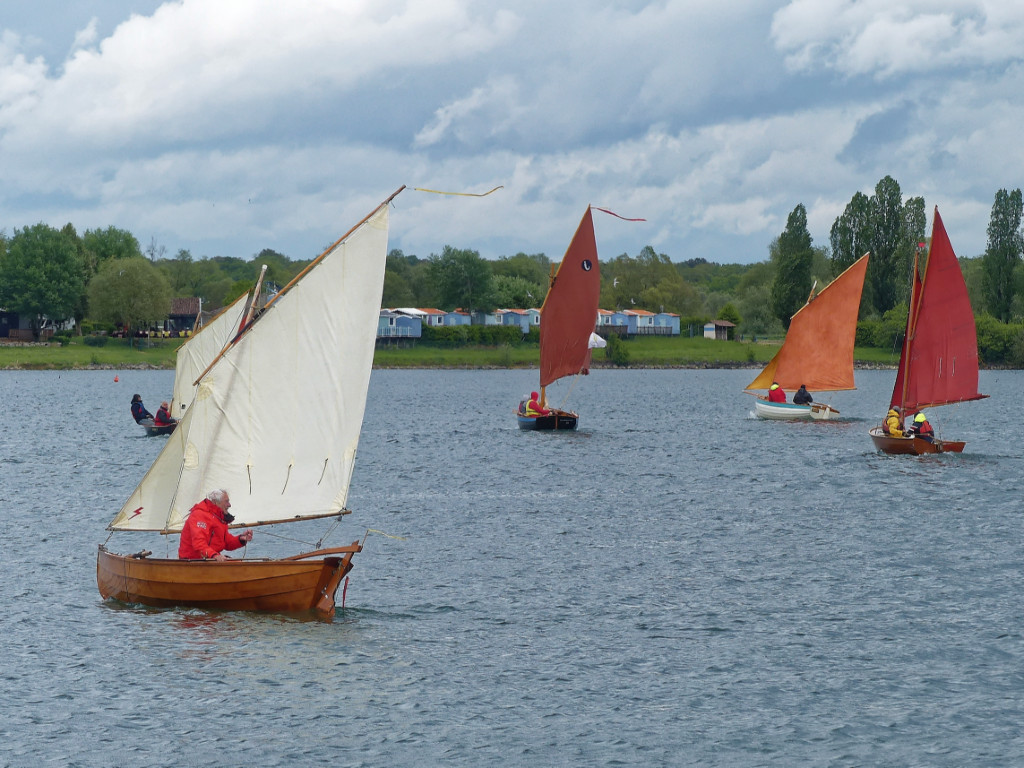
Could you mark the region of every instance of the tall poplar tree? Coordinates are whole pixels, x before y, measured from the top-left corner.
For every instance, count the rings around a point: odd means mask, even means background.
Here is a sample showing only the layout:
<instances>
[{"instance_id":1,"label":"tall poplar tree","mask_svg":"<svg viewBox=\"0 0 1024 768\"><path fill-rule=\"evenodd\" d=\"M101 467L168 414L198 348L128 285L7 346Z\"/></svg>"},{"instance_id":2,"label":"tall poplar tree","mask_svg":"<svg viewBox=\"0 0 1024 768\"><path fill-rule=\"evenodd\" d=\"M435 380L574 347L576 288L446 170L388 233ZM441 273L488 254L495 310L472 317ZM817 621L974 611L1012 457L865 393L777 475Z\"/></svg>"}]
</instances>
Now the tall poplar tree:
<instances>
[{"instance_id":1,"label":"tall poplar tree","mask_svg":"<svg viewBox=\"0 0 1024 768\"><path fill-rule=\"evenodd\" d=\"M789 214L785 230L772 245L772 259L775 264L775 275L771 292L772 310L788 330L792 315L803 306L811 290L813 258L812 239L807 229L806 210L802 202Z\"/></svg>"},{"instance_id":2,"label":"tall poplar tree","mask_svg":"<svg viewBox=\"0 0 1024 768\"><path fill-rule=\"evenodd\" d=\"M1009 192L1002 188L996 193L987 230L988 240L985 254L982 261L984 273L984 293L988 312L1001 321L1008 322L1011 318L1011 307L1014 296L1014 271L1021 259L1023 244L1020 230L1022 214L1022 194L1019 188Z\"/></svg>"},{"instance_id":3,"label":"tall poplar tree","mask_svg":"<svg viewBox=\"0 0 1024 768\"><path fill-rule=\"evenodd\" d=\"M837 277L857 260L871 249L871 198L858 191L847 205L843 213L835 220L830 231L831 259L833 277Z\"/></svg>"},{"instance_id":4,"label":"tall poplar tree","mask_svg":"<svg viewBox=\"0 0 1024 768\"><path fill-rule=\"evenodd\" d=\"M901 293L900 288L906 281L906 272L902 265L897 251L903 236L903 205L899 183L888 174L875 186L875 193L871 199L872 214L870 232L871 257L868 267L867 279L871 286L874 305L880 315L897 305Z\"/></svg>"}]
</instances>

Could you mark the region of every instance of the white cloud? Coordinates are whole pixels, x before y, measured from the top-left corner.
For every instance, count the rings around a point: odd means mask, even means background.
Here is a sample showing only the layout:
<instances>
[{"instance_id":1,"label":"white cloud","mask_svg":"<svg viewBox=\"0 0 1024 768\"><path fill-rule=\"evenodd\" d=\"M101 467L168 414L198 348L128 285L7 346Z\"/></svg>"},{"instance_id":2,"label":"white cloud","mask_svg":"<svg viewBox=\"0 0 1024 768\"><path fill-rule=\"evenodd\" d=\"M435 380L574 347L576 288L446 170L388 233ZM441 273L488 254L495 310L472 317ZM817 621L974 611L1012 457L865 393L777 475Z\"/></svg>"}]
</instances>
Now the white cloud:
<instances>
[{"instance_id":1,"label":"white cloud","mask_svg":"<svg viewBox=\"0 0 1024 768\"><path fill-rule=\"evenodd\" d=\"M903 74L935 71L952 67L1000 65L1019 60L1024 49L1024 6L999 0L905 0L898 2L883 0L793 0L775 14L772 25L772 36L780 50L786 52L787 65L800 72L826 67L848 76L870 75L882 79Z\"/></svg>"},{"instance_id":2,"label":"white cloud","mask_svg":"<svg viewBox=\"0 0 1024 768\"><path fill-rule=\"evenodd\" d=\"M0 31L0 203L8 228L42 220L84 228L114 224L195 254L250 255L267 246L297 257L316 251L401 184L456 191L504 189L485 199L449 198L410 192L398 198L392 224L395 246L425 256L448 243L496 256L520 250L560 254L588 202L649 220L646 224L598 223L602 254L636 253L648 243L678 259L700 256L719 261L761 260L795 204L804 203L815 243L825 244L832 221L856 190L868 191L887 173L898 179L904 192L940 204L960 252L979 253L994 190L1020 184L1008 174L1023 163L1016 136L1024 111L1014 97L1024 85L1017 55L1023 11L979 2L857 2L744 0L724 6L689 0L493 4L483 7L468 0L328 2L324 0L184 0L165 3L148 15L77 19L67 42L47 49L72 50L64 63L28 57L28 40L13 30Z\"/></svg>"}]
</instances>

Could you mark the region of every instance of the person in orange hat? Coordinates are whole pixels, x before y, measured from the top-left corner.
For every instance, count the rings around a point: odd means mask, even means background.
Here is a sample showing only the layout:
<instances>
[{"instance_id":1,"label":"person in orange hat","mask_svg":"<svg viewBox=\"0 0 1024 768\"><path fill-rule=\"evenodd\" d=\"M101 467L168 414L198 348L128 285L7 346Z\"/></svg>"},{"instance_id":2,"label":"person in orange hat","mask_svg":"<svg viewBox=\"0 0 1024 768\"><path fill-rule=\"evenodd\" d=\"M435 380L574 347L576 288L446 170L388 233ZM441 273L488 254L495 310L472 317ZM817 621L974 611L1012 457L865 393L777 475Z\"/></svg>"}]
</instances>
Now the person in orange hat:
<instances>
[{"instance_id":1,"label":"person in orange hat","mask_svg":"<svg viewBox=\"0 0 1024 768\"><path fill-rule=\"evenodd\" d=\"M166 426L177 422L170 414L169 409L169 405L167 401L163 401L154 418L154 422L155 426Z\"/></svg>"}]
</instances>

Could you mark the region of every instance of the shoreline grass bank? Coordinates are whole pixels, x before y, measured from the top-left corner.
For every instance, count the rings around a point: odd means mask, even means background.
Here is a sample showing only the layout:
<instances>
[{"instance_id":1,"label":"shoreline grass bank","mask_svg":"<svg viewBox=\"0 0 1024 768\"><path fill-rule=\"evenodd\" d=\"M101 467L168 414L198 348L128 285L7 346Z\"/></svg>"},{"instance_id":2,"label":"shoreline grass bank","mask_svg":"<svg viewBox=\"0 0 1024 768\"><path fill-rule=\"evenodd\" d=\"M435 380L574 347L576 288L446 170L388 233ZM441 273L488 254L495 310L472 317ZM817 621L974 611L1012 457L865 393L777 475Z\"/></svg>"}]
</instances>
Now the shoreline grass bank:
<instances>
[{"instance_id":1,"label":"shoreline grass bank","mask_svg":"<svg viewBox=\"0 0 1024 768\"><path fill-rule=\"evenodd\" d=\"M135 342L130 348L126 340L112 339L103 346L88 346L78 337L68 344L50 343L0 345L0 370L174 369L178 341ZM714 341L702 338L658 337L636 337L623 344L628 354L628 365L623 367L661 369L682 368L760 368L779 350L779 343L732 341ZM496 369L537 368L539 347L535 344L493 346L436 347L418 343L401 346L379 346L375 352L374 367L384 369L416 368L459 369ZM888 368L897 366L899 350L892 351L858 347L855 351L855 366L859 368ZM595 350L592 368L614 368L602 350Z\"/></svg>"}]
</instances>

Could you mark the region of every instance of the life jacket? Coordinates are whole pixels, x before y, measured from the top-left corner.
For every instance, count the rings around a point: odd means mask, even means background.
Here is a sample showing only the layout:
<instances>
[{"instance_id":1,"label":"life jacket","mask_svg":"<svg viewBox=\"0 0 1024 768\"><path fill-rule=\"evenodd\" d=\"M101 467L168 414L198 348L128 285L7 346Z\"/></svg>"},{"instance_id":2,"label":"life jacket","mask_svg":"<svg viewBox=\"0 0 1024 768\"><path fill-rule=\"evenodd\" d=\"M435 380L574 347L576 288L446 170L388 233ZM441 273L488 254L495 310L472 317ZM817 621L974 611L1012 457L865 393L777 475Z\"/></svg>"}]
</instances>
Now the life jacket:
<instances>
[{"instance_id":1,"label":"life jacket","mask_svg":"<svg viewBox=\"0 0 1024 768\"><path fill-rule=\"evenodd\" d=\"M904 432L900 419L900 414L893 409L890 409L886 416L883 426L883 431L885 434L898 437L903 436ZM896 424L899 428L899 435L893 435L891 421L895 420Z\"/></svg>"},{"instance_id":2,"label":"life jacket","mask_svg":"<svg viewBox=\"0 0 1024 768\"><path fill-rule=\"evenodd\" d=\"M526 406L526 415L530 417L536 417L544 415L542 411L539 408L541 407L535 401L531 399Z\"/></svg>"}]
</instances>

